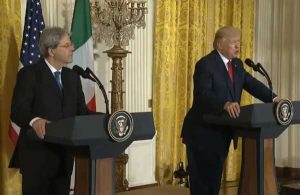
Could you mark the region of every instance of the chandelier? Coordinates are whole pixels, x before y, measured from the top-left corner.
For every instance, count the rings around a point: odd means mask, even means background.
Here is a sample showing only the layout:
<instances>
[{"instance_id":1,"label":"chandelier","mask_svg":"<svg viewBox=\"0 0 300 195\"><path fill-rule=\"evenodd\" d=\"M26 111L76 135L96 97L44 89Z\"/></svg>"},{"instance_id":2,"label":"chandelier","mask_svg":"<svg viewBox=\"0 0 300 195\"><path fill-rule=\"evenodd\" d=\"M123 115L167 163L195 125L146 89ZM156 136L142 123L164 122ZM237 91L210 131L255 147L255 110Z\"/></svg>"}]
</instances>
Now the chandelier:
<instances>
[{"instance_id":1,"label":"chandelier","mask_svg":"<svg viewBox=\"0 0 300 195\"><path fill-rule=\"evenodd\" d=\"M134 39L134 31L135 27L139 28L141 27L145 28L146 25L145 20L145 14L147 14L146 1L142 0L99 0L91 3L91 14L93 21L93 28L94 40L100 42L105 41L106 46L128 46L130 39Z\"/></svg>"}]
</instances>

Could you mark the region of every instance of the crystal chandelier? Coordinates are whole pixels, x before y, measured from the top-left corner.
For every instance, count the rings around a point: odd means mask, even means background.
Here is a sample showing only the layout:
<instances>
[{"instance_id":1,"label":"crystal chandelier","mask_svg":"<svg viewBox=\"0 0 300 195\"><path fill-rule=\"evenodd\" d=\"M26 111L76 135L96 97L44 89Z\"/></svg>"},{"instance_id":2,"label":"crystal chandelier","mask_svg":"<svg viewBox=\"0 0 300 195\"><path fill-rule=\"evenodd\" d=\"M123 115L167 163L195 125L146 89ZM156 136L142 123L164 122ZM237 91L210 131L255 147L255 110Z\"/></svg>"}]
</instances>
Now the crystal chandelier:
<instances>
[{"instance_id":1,"label":"crystal chandelier","mask_svg":"<svg viewBox=\"0 0 300 195\"><path fill-rule=\"evenodd\" d=\"M128 46L130 39L134 39L134 31L135 27L139 28L141 27L145 28L145 14L147 13L147 9L145 5L147 1L141 0L99 0L91 3L91 14L93 21L93 26L94 40L100 42L104 40L107 46Z\"/></svg>"}]
</instances>

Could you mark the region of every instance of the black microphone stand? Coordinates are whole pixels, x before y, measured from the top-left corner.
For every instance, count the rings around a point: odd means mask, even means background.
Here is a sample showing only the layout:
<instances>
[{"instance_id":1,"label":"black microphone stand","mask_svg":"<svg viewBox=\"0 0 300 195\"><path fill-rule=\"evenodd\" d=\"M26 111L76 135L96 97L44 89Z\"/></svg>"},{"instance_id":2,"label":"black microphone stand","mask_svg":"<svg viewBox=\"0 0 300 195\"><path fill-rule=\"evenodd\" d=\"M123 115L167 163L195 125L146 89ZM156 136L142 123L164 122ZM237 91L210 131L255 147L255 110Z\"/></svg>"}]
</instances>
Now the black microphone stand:
<instances>
[{"instance_id":1,"label":"black microphone stand","mask_svg":"<svg viewBox=\"0 0 300 195\"><path fill-rule=\"evenodd\" d=\"M261 66L256 65L254 67L253 65L253 70L256 71L257 71L262 75L265 77L266 77L266 75L264 71L259 67Z\"/></svg>"},{"instance_id":2,"label":"black microphone stand","mask_svg":"<svg viewBox=\"0 0 300 195\"><path fill-rule=\"evenodd\" d=\"M90 73L91 75L97 84L101 91L104 97L104 99L106 106L106 114L109 114L109 101L104 87L100 81L94 73L93 73L87 66L86 71L88 71L89 75Z\"/></svg>"},{"instance_id":3,"label":"black microphone stand","mask_svg":"<svg viewBox=\"0 0 300 195\"><path fill-rule=\"evenodd\" d=\"M267 80L269 87L271 91L271 96L273 101L274 96L273 98L273 91L272 82L267 72L260 63L256 63L258 64L256 65L259 69L260 70L265 74L263 74Z\"/></svg>"}]
</instances>

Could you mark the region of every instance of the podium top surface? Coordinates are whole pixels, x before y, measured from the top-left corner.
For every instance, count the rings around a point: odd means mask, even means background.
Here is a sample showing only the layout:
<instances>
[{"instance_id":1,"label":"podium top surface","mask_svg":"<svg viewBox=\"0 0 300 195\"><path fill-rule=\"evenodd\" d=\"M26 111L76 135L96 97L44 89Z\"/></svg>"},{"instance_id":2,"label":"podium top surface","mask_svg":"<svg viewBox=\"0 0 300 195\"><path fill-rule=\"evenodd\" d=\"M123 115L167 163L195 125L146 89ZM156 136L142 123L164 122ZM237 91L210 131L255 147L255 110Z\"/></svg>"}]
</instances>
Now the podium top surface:
<instances>
[{"instance_id":1,"label":"podium top surface","mask_svg":"<svg viewBox=\"0 0 300 195\"><path fill-rule=\"evenodd\" d=\"M218 115L205 115L203 119L209 123L211 123L221 125L226 125L236 127L254 128L269 127L278 125L277 121L276 121L274 107L275 103L256 103L258 104L254 104L243 106L242 105L240 115L237 119L231 118L229 117L228 113L224 112L222 114ZM299 124L300 122L300 101L294 101L292 102L294 109L294 115L291 124Z\"/></svg>"},{"instance_id":2,"label":"podium top surface","mask_svg":"<svg viewBox=\"0 0 300 195\"><path fill-rule=\"evenodd\" d=\"M46 125L46 130L45 141L48 142L55 143L72 146L92 145L100 143L110 142L114 143L107 132L107 124L109 115L104 114L97 114L93 115L85 115L72 117L50 123ZM152 113L150 112L142 112L140 113L132 113L133 120L134 124L134 128L132 134L128 140L132 142L132 141L139 140L152 139L155 134L155 130ZM32 131L34 135L36 134Z\"/></svg>"}]
</instances>

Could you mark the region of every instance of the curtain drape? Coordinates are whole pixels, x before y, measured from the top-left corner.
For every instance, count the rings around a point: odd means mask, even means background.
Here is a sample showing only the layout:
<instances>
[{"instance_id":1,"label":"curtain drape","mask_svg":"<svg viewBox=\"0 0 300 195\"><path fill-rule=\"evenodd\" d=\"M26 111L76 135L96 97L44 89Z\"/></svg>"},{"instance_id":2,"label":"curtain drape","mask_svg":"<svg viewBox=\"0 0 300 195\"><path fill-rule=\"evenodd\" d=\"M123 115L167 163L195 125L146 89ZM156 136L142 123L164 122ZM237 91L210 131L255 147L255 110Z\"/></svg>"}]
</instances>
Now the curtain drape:
<instances>
[{"instance_id":1,"label":"curtain drape","mask_svg":"<svg viewBox=\"0 0 300 195\"><path fill-rule=\"evenodd\" d=\"M241 59L252 57L253 42L254 8L255 4L254 0L165 0L156 2L154 57L153 94L153 106L154 118L157 132L156 161L156 173L157 181L161 184L173 183L173 171L177 169L180 159L186 164L185 146L181 143L180 135L183 119L192 102L192 91L193 93L192 78L195 64L198 59L208 53L213 49L212 44L215 31L220 27L226 25L232 25L241 29L242 34ZM231 146L224 173L224 179L229 181L238 179L240 171L241 149L241 143L239 143L238 151L234 151ZM242 101L243 105L251 103L253 99L247 94L243 94Z\"/></svg>"},{"instance_id":2,"label":"curtain drape","mask_svg":"<svg viewBox=\"0 0 300 195\"><path fill-rule=\"evenodd\" d=\"M280 97L300 101L299 75L300 69L299 63L300 59L300 27L299 23L300 13L300 0L257 0L258 4L257 5L256 30L255 59L262 64L269 74L273 83L274 92L278 94ZM277 138L275 144L275 161L277 167L281 167L300 168L300 152L299 148L300 140L300 125L292 125L284 133ZM257 75L262 81L266 83L265 79L259 75ZM288 172L287 175L292 176Z\"/></svg>"},{"instance_id":3,"label":"curtain drape","mask_svg":"<svg viewBox=\"0 0 300 195\"><path fill-rule=\"evenodd\" d=\"M8 169L8 164L14 147L11 141L8 136L9 121L10 107L13 88L14 86L19 63L19 51L21 40L21 17L20 0L1 0L0 3L0 33L0 81L0 155L1 153L0 162L0 194L11 195L17 195L21 194L21 184L20 175L17 171L12 169Z\"/></svg>"}]
</instances>

